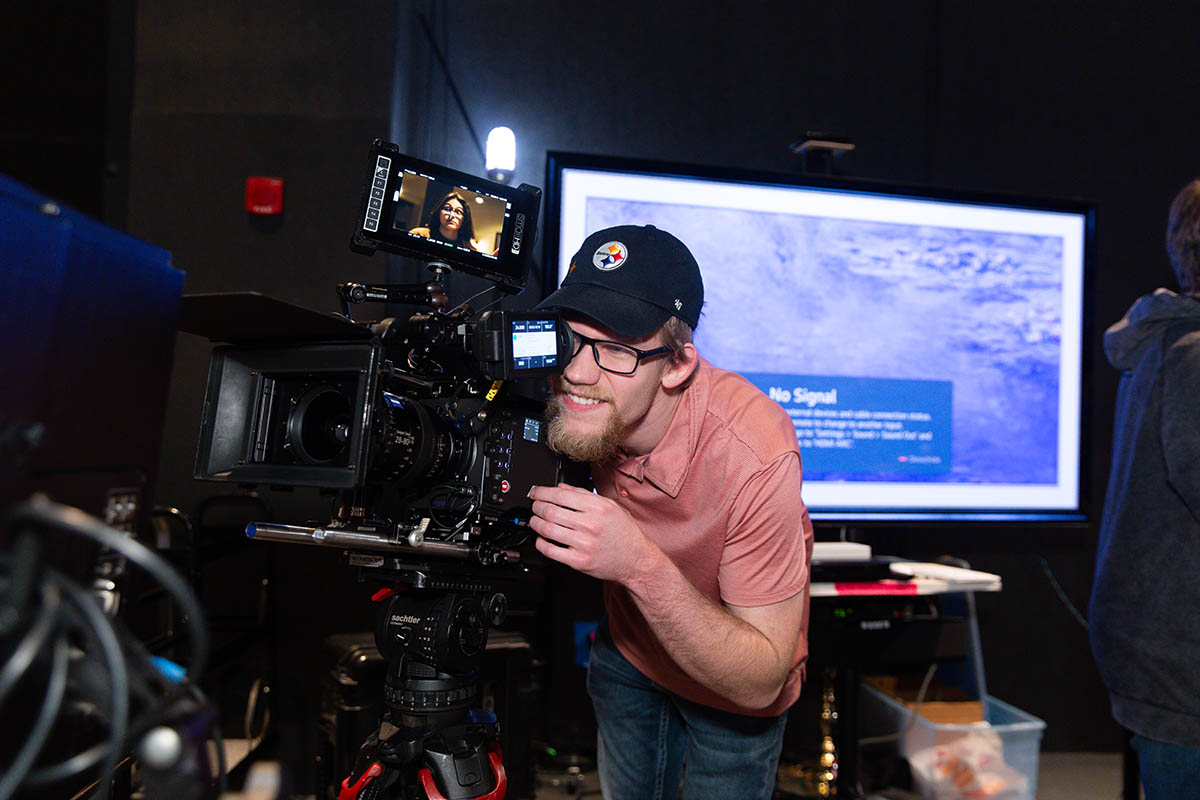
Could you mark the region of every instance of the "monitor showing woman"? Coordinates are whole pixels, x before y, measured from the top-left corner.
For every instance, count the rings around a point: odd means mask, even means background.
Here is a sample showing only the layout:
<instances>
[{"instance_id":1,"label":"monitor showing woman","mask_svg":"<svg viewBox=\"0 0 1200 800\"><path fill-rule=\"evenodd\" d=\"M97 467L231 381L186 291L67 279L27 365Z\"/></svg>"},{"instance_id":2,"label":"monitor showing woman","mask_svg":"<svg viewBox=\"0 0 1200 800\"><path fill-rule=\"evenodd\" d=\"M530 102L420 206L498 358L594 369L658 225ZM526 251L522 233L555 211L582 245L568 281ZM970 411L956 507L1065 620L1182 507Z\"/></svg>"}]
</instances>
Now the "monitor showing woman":
<instances>
[{"instance_id":1,"label":"monitor showing woman","mask_svg":"<svg viewBox=\"0 0 1200 800\"><path fill-rule=\"evenodd\" d=\"M424 225L410 229L410 233L446 242L471 249L477 252L490 253L491 249L476 240L469 203L456 191L450 191L439 203L432 207Z\"/></svg>"}]
</instances>

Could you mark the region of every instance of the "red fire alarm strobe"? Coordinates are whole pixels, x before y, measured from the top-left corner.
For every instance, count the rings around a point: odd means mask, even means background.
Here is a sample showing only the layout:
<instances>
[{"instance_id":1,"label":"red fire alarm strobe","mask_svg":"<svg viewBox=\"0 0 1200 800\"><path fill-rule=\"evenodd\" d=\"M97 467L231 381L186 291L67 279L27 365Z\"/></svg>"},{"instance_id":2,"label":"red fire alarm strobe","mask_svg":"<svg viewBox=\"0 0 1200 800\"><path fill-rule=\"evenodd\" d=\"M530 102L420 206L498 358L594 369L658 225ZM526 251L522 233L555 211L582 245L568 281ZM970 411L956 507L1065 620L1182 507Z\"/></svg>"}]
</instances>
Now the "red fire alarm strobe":
<instances>
[{"instance_id":1,"label":"red fire alarm strobe","mask_svg":"<svg viewBox=\"0 0 1200 800\"><path fill-rule=\"evenodd\" d=\"M245 201L245 210L251 214L262 215L274 215L282 213L283 199L283 179L271 177L254 176L246 178Z\"/></svg>"}]
</instances>

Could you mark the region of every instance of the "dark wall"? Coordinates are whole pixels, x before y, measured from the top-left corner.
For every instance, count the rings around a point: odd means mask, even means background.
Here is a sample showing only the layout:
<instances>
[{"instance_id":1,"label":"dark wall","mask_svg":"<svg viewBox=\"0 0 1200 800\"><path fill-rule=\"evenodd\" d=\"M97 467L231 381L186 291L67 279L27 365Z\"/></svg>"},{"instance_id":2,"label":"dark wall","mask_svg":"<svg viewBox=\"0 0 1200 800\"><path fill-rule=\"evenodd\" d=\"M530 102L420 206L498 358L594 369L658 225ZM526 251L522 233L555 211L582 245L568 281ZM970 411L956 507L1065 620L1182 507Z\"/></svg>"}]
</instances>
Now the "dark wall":
<instances>
[{"instance_id":1,"label":"dark wall","mask_svg":"<svg viewBox=\"0 0 1200 800\"><path fill-rule=\"evenodd\" d=\"M1138 294L1172 282L1161 245L1166 206L1176 190L1200 171L1193 140L1200 97L1200 11L1078 1L1049 4L906 2L636 3L479 2L270 2L230 7L164 2L138 4L132 77L105 49L85 63L108 72L106 111L120 119L122 75L134 86L129 142L127 229L173 252L191 291L255 289L319 309L334 309L333 285L344 280L383 279L386 262L352 255L345 249L370 139L388 136L413 154L477 174L483 168L415 15L425 13L479 135L503 123L518 136L517 180L543 185L545 151L555 149L783 171L798 168L786 145L811 129L850 135L860 148L847 168L856 176L1004 192L1080 197L1099 204L1097 269L1092 277L1091 490L1098 505L1107 468L1115 377L1101 358L1099 334ZM1107 721L1107 701L1094 671L1084 631L1061 601L1042 566L1049 565L1067 597L1082 609L1090 589L1094 530L903 531L861 531L880 551L915 557L952 553L1004 577L1005 592L979 598L985 661L990 692L1048 721L1043 744L1050 750L1117 748L1119 732ZM196 337L179 335L159 483L159 501L188 509L216 489L190 478L209 345ZM294 547L296 616L313 615L316 627L354 629L359 598L346 584L335 557ZM244 178L261 174L285 178L285 214L273 221L252 220L241 208ZM279 517L319 516L319 500L299 494L272 498ZM96 208L120 215L125 195L108 199L96 188ZM112 3L108 19L119 21L128 4ZM304 640L301 621L286 632Z\"/></svg>"},{"instance_id":2,"label":"dark wall","mask_svg":"<svg viewBox=\"0 0 1200 800\"><path fill-rule=\"evenodd\" d=\"M382 281L385 261L352 255L347 247L371 139L387 136L390 117L395 15L389 2L301 3L271 1L235 4L141 3L137 12L128 231L172 251L175 265L186 271L185 292L258 291L313 308L334 310L338 281ZM270 552L271 595L275 618L266 632L279 669L273 687L277 754L290 769L298 791L311 791L318 689L328 667L320 645L326 634L373 629L370 589L357 584L336 550L263 544ZM210 495L237 492L237 487L194 481L192 475L210 347L205 339L184 333L178 335L161 464L158 500L195 515L199 503ZM295 523L328 515L328 501L309 491L266 493L273 517ZM244 210L245 178L268 175L285 180L282 216L254 217ZM210 688L231 703L245 702L229 688L239 669L227 665L223 685ZM208 586L230 579L219 563L202 565ZM197 519L203 537L209 519ZM225 652L227 663L241 656Z\"/></svg>"},{"instance_id":3,"label":"dark wall","mask_svg":"<svg viewBox=\"0 0 1200 800\"><path fill-rule=\"evenodd\" d=\"M0 31L0 66L6 78L0 83L0 171L86 214L119 227L123 226L129 109L131 100L134 9L132 0L81 3L68 0L50 0L22 10L20 25L8 14Z\"/></svg>"}]
</instances>

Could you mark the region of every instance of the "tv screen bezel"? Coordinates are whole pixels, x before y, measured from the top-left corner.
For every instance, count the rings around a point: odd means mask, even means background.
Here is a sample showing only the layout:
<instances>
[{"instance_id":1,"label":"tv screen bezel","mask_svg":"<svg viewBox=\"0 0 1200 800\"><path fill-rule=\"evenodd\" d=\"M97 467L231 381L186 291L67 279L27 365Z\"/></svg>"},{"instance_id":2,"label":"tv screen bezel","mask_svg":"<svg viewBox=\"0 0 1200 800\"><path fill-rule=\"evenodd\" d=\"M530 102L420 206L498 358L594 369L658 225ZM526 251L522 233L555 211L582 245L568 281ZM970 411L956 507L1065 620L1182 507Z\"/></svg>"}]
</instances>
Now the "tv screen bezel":
<instances>
[{"instance_id":1,"label":"tv screen bezel","mask_svg":"<svg viewBox=\"0 0 1200 800\"><path fill-rule=\"evenodd\" d=\"M810 514L817 523L858 527L877 525L981 525L990 527L1018 525L1078 527L1091 525L1094 513L1091 502L1091 427L1092 329L1097 204L1081 199L992 192L961 188L876 181L849 177L778 173L726 167L549 150L547 157L543 218L543 297L557 289L563 171L577 170L714 181L861 193L869 195L1076 214L1083 218L1083 260L1081 280L1081 302L1078 475L1075 507L1071 509L984 509L939 508L889 509L839 507L810 508Z\"/></svg>"}]
</instances>

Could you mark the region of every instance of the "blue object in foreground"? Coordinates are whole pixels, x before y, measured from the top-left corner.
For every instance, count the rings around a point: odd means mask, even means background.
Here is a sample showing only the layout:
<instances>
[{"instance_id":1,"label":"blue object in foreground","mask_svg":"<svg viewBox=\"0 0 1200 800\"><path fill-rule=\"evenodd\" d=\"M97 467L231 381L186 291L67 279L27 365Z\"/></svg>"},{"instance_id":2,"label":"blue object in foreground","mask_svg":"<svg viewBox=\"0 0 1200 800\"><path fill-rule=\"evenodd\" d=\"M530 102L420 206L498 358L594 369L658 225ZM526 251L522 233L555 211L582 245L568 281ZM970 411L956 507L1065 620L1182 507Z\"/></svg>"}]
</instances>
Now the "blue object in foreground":
<instances>
[{"instance_id":1,"label":"blue object in foreground","mask_svg":"<svg viewBox=\"0 0 1200 800\"><path fill-rule=\"evenodd\" d=\"M152 656L150 660L163 676L175 684L181 683L186 673L185 668L165 658L157 656Z\"/></svg>"}]
</instances>

